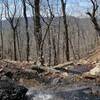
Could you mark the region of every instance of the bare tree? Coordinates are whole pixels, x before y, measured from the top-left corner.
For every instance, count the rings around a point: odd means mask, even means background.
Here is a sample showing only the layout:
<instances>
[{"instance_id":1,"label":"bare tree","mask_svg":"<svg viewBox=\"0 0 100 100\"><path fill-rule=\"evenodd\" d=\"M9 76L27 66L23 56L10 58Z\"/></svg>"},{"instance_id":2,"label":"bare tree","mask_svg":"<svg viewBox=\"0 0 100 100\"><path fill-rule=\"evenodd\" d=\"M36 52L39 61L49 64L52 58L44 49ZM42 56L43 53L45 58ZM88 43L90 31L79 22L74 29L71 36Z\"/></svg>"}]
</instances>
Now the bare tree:
<instances>
[{"instance_id":1,"label":"bare tree","mask_svg":"<svg viewBox=\"0 0 100 100\"><path fill-rule=\"evenodd\" d=\"M58 58L57 54L57 50L56 47L57 49L56 44L56 38L55 34L56 32L54 27L54 32L52 32L52 40L53 50L54 54L53 52L54 58L54 65L57 65L58 63L58 61L57 56Z\"/></svg>"},{"instance_id":2,"label":"bare tree","mask_svg":"<svg viewBox=\"0 0 100 100\"><path fill-rule=\"evenodd\" d=\"M69 53L69 45L68 32L68 27L66 17L66 0L65 1L64 3L64 0L61 0L62 9L63 15L63 21L65 29L64 36L65 34L65 42L66 48L65 52L66 56L66 60L69 61L70 60Z\"/></svg>"},{"instance_id":3,"label":"bare tree","mask_svg":"<svg viewBox=\"0 0 100 100\"><path fill-rule=\"evenodd\" d=\"M23 13L25 21L26 31L27 43L27 47L26 51L27 55L27 61L29 61L30 49L30 45L29 44L30 38L28 28L28 20L26 12L27 11L26 6L26 0L22 0L23 8Z\"/></svg>"},{"instance_id":4,"label":"bare tree","mask_svg":"<svg viewBox=\"0 0 100 100\"><path fill-rule=\"evenodd\" d=\"M3 47L4 49L3 44L3 38L2 25L2 21L3 9L3 4L2 7L0 17L0 27L1 39L1 59L3 59Z\"/></svg>"},{"instance_id":5,"label":"bare tree","mask_svg":"<svg viewBox=\"0 0 100 100\"><path fill-rule=\"evenodd\" d=\"M38 56L39 60L43 66L44 61L43 54L43 50L44 42L47 36L47 35L49 32L48 33L51 24L53 20L54 16L52 13L51 8L49 2L49 0L47 0L47 2L49 9L50 15L49 22L46 22L45 20L40 13L40 0L34 0L34 4L31 4L33 3L29 0L28 0L28 4L31 6L33 14L34 28L34 33L36 44L37 54L37 58ZM41 18L44 23L45 23L47 27L45 31L44 35L42 34L41 23Z\"/></svg>"},{"instance_id":6,"label":"bare tree","mask_svg":"<svg viewBox=\"0 0 100 100\"><path fill-rule=\"evenodd\" d=\"M100 25L98 23L96 16L97 11L99 6L97 2L97 0L90 0L92 4L92 12L87 12L87 13L90 17L91 20L94 25L95 28L98 33L99 37L100 35Z\"/></svg>"},{"instance_id":7,"label":"bare tree","mask_svg":"<svg viewBox=\"0 0 100 100\"><path fill-rule=\"evenodd\" d=\"M34 0L34 12L35 10L34 14L35 12L34 19L34 34L36 42L37 54L38 58L41 63L43 62L43 48L41 48L42 39L42 35L41 24L40 19L41 21L40 16L40 0Z\"/></svg>"},{"instance_id":8,"label":"bare tree","mask_svg":"<svg viewBox=\"0 0 100 100\"><path fill-rule=\"evenodd\" d=\"M57 42L57 54L58 58L57 56L57 62L61 63L60 62L60 44L61 32L61 15L60 17L61 13L60 11L59 13L59 0L55 1L57 2L56 7L57 5L57 13L59 17L58 21L59 19L58 26L57 39L58 39Z\"/></svg>"},{"instance_id":9,"label":"bare tree","mask_svg":"<svg viewBox=\"0 0 100 100\"><path fill-rule=\"evenodd\" d=\"M20 15L17 17L16 18L17 8L17 4L16 0L14 0L14 8L12 12L10 8L9 1L7 0L5 2L4 0L5 10L5 16L11 27L13 32L13 39L14 53L14 59L16 62L17 58L17 50L16 43L17 45L16 41L17 27L18 27Z\"/></svg>"},{"instance_id":10,"label":"bare tree","mask_svg":"<svg viewBox=\"0 0 100 100\"><path fill-rule=\"evenodd\" d=\"M49 28L48 35L48 45L49 49L48 52L49 52L48 57L48 66L52 65L51 64L51 34L50 36L51 32Z\"/></svg>"}]
</instances>

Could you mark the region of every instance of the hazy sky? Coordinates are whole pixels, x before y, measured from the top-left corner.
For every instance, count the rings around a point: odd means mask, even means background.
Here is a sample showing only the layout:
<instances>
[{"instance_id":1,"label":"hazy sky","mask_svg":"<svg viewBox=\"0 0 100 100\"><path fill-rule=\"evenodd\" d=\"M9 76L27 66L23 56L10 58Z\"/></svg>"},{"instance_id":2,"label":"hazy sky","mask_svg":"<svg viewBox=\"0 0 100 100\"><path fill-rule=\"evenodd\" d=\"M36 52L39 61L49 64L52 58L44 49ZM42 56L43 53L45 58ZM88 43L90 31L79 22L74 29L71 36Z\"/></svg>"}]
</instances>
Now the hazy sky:
<instances>
[{"instance_id":1,"label":"hazy sky","mask_svg":"<svg viewBox=\"0 0 100 100\"><path fill-rule=\"evenodd\" d=\"M87 15L85 14L87 11L87 9L88 11L91 6L91 3L87 1L90 1L88 0L68 0L67 5L68 6L67 9L69 9L69 13L71 9L71 14L75 15L76 16L82 16L80 15L85 16Z\"/></svg>"},{"instance_id":2,"label":"hazy sky","mask_svg":"<svg viewBox=\"0 0 100 100\"><path fill-rule=\"evenodd\" d=\"M81 17L82 16L86 16L87 9L88 10L90 10L91 6L90 0L65 0L67 1L66 6L66 14L72 15L73 16L77 16ZM51 4L56 5L57 5L58 2L59 5L59 10L61 10L61 4L60 0L50 0L51 2ZM44 6L46 1L46 0L40 0L43 1ZM55 7L56 7L56 6L55 5Z\"/></svg>"},{"instance_id":3,"label":"hazy sky","mask_svg":"<svg viewBox=\"0 0 100 100\"><path fill-rule=\"evenodd\" d=\"M70 15L75 16L82 17L83 15L83 17L87 15L84 13L88 12L86 11L90 9L91 5L90 1L89 3L90 0L65 0L67 1L66 8L66 13ZM55 6L56 5L58 4L59 5L58 8L58 10L61 10L61 4L60 0L50 0L50 4L54 5L55 8L56 10L57 8L57 6ZM8 0L10 3L11 8L13 11L13 0ZM31 11L29 7L26 8L28 8L27 12L28 16L31 16ZM45 6L46 4L46 0L41 0L43 5ZM17 0L17 3L19 1L20 3L20 0ZM0 12L1 10L1 4L0 6ZM57 13L57 12L58 11L54 12ZM20 10L19 8L18 10Z\"/></svg>"}]
</instances>

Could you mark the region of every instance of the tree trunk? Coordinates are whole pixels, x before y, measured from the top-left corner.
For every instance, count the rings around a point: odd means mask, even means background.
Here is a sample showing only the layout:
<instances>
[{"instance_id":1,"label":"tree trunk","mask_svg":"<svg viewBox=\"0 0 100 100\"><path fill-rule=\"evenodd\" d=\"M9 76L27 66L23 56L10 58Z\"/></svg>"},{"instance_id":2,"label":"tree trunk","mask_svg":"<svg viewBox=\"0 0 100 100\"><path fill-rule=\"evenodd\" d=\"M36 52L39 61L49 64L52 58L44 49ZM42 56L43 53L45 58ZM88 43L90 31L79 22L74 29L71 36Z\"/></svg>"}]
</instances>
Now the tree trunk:
<instances>
[{"instance_id":1,"label":"tree trunk","mask_svg":"<svg viewBox=\"0 0 100 100\"><path fill-rule=\"evenodd\" d=\"M44 61L43 56L43 47L41 46L42 42L42 33L41 28L40 15L40 0L34 0L34 4L35 8L34 6L35 10L34 15L35 13L34 22L34 34L36 42L37 56L39 61L43 66Z\"/></svg>"},{"instance_id":2,"label":"tree trunk","mask_svg":"<svg viewBox=\"0 0 100 100\"><path fill-rule=\"evenodd\" d=\"M25 22L26 32L27 44L26 52L27 56L26 60L27 58L27 61L29 61L30 49L29 43L30 39L28 29L28 20L26 12L26 0L22 0L23 4L23 10Z\"/></svg>"},{"instance_id":3,"label":"tree trunk","mask_svg":"<svg viewBox=\"0 0 100 100\"><path fill-rule=\"evenodd\" d=\"M1 59L3 59L3 39L2 26L2 18L0 21L0 27L1 39Z\"/></svg>"},{"instance_id":4,"label":"tree trunk","mask_svg":"<svg viewBox=\"0 0 100 100\"><path fill-rule=\"evenodd\" d=\"M17 32L16 36L17 40L18 51L19 55L19 59L21 62L21 54L20 43L19 36ZM19 33L20 33L20 32L19 31Z\"/></svg>"},{"instance_id":5,"label":"tree trunk","mask_svg":"<svg viewBox=\"0 0 100 100\"><path fill-rule=\"evenodd\" d=\"M13 39L14 43L13 41L14 51L14 60L16 61L17 60L17 56L16 43L16 31L17 30L13 29Z\"/></svg>"},{"instance_id":6,"label":"tree trunk","mask_svg":"<svg viewBox=\"0 0 100 100\"><path fill-rule=\"evenodd\" d=\"M69 61L70 60L69 53L69 45L68 32L68 27L66 17L66 10L65 12L66 8L66 3L65 5L64 0L61 0L62 7L63 17L63 21L65 29L64 36L65 34L65 40L66 44L65 42L66 48L65 52L66 56L66 60Z\"/></svg>"},{"instance_id":7,"label":"tree trunk","mask_svg":"<svg viewBox=\"0 0 100 100\"><path fill-rule=\"evenodd\" d=\"M58 63L57 56L56 43L55 39L55 35L54 35L56 31L55 30L55 26L52 27L54 27L54 31L52 31L52 39L53 51L54 61L54 65L57 65Z\"/></svg>"},{"instance_id":8,"label":"tree trunk","mask_svg":"<svg viewBox=\"0 0 100 100\"><path fill-rule=\"evenodd\" d=\"M49 54L47 55L49 55L48 60L48 66L52 65L51 64L51 39L50 32L50 28L49 30L48 33L49 31L48 36L48 40L49 52L48 50Z\"/></svg>"},{"instance_id":9,"label":"tree trunk","mask_svg":"<svg viewBox=\"0 0 100 100\"><path fill-rule=\"evenodd\" d=\"M61 20L59 16L59 22L58 29L59 29L58 33L58 37L57 46L57 60L60 64L60 46L59 48L60 44L60 24L61 24L60 20Z\"/></svg>"}]
</instances>

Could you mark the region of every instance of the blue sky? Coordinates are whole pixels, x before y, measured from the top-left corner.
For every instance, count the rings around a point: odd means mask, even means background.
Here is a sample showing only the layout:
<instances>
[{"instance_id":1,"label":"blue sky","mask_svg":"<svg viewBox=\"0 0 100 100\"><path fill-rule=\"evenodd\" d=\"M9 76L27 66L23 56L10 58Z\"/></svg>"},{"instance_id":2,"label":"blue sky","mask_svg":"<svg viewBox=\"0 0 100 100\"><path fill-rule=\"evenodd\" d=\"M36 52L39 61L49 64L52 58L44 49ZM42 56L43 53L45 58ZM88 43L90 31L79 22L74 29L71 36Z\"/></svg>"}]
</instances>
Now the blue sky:
<instances>
[{"instance_id":1,"label":"blue sky","mask_svg":"<svg viewBox=\"0 0 100 100\"><path fill-rule=\"evenodd\" d=\"M85 12L86 14L87 10L90 10L91 6L90 8L91 4L89 1L91 0L66 0L67 2L66 9L66 13L73 16L79 17L83 16L84 17L86 16ZM57 8L55 5L57 5L57 1L59 6L58 9L59 10L61 10L61 5L60 0L49 0L51 1L50 4L54 5L54 6L56 10ZM13 11L13 0L8 0L10 3L11 8ZM28 8L27 12L28 16L31 16L31 12L30 14L31 11L29 7L26 8ZM43 3L41 4L46 5L46 0L42 0ZM1 9L1 4L0 6L0 11ZM17 2L19 1L21 0L17 0ZM57 12L58 11L54 12L57 13Z\"/></svg>"}]
</instances>

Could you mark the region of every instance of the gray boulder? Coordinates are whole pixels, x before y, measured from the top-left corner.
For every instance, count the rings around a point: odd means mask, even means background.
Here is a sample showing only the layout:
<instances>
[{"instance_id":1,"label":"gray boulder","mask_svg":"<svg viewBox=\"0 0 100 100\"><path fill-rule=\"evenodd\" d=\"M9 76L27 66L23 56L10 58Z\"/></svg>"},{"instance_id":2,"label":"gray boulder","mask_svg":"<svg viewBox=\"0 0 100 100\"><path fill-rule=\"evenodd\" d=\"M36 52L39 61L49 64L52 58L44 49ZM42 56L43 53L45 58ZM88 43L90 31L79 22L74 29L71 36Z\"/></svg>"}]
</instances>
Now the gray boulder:
<instances>
[{"instance_id":1,"label":"gray boulder","mask_svg":"<svg viewBox=\"0 0 100 100\"><path fill-rule=\"evenodd\" d=\"M23 86L18 85L12 80L6 76L3 76L0 80L0 100L25 100L25 96L27 91L29 90Z\"/></svg>"}]
</instances>

